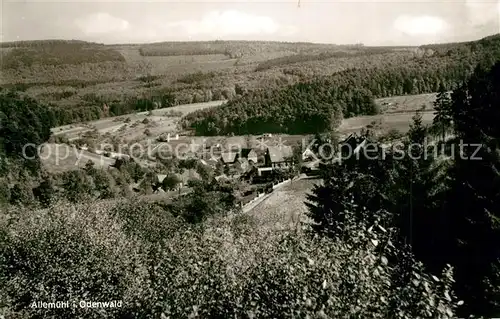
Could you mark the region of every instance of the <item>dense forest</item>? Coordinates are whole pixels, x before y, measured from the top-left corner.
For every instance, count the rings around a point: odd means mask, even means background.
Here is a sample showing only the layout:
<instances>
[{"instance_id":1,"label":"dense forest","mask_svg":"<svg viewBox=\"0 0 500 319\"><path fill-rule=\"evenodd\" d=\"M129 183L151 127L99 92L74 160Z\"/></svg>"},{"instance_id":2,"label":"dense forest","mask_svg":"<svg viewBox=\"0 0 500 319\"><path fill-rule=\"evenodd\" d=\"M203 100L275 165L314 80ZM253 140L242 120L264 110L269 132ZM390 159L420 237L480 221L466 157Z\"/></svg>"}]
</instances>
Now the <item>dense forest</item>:
<instances>
[{"instance_id":1,"label":"dense forest","mask_svg":"<svg viewBox=\"0 0 500 319\"><path fill-rule=\"evenodd\" d=\"M341 58L361 56L367 56L383 54L389 54L394 52L394 48L374 48L370 47L362 50L362 47L356 50L348 51L322 52L318 54L300 54L288 56L281 57L272 59L259 63L255 69L255 71L263 71L275 67L292 64L303 62L307 62L319 60L325 60L335 58ZM406 51L410 51L407 48Z\"/></svg>"},{"instance_id":2,"label":"dense forest","mask_svg":"<svg viewBox=\"0 0 500 319\"><path fill-rule=\"evenodd\" d=\"M63 108L52 103L47 104L36 102L38 105L42 105L47 111L50 117L52 127L75 123L79 123L96 120L106 117L113 116L117 116L139 112L149 111L158 108L158 104L164 107L169 107L176 104L175 97L171 94L167 93L150 99L141 97L135 98L129 98L124 101L114 101L108 102L93 94L89 94L84 97L85 103L78 108ZM4 97L10 94L10 97L15 97L19 99L25 99L31 101L36 101L23 93L12 90L0 90L0 94ZM71 93L63 92L62 95L64 96Z\"/></svg>"},{"instance_id":3,"label":"dense forest","mask_svg":"<svg viewBox=\"0 0 500 319\"><path fill-rule=\"evenodd\" d=\"M373 99L386 96L436 92L442 84L449 90L469 76L477 62L491 64L500 54L500 36L475 42L453 46L445 52L436 54L424 59L416 58L404 65L398 65L391 67L363 69L352 69L336 73L331 76L278 89L262 89L248 93L241 97L230 101L222 107L201 111L189 115L184 124L186 128L192 128L198 135L239 134L275 132L298 134L320 132L333 128L339 121L338 114L346 117L375 114L377 110Z\"/></svg>"}]
</instances>

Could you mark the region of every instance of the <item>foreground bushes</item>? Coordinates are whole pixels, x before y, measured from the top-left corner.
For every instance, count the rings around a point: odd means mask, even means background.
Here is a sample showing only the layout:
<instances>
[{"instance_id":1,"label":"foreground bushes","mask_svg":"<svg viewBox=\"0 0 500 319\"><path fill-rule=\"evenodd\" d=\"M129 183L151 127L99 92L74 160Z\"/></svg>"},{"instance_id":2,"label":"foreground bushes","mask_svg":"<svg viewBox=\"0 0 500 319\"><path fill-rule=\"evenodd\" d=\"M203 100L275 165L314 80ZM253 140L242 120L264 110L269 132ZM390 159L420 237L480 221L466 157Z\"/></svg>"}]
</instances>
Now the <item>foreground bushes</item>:
<instances>
[{"instance_id":1,"label":"foreground bushes","mask_svg":"<svg viewBox=\"0 0 500 319\"><path fill-rule=\"evenodd\" d=\"M173 217L163 218L151 205L140 211L137 205L96 204L81 207L61 204L48 210L8 212L2 214L0 229L0 286L3 314L10 318L67 317L71 314L85 318L182 318L189 317L212 318L306 318L372 317L379 318L452 317L455 302L449 289L451 274L450 269L439 279L425 274L419 265L400 253L391 250L386 234L381 228L360 226L353 230L349 240L339 240L312 238L300 231L280 232L261 232L247 216L212 219L204 223L203 227L183 225ZM28 306L34 301L59 301L100 301L123 300L123 307L114 309L32 309ZM158 240L159 231L165 231L165 240ZM151 230L154 236L140 235Z\"/></svg>"}]
</instances>

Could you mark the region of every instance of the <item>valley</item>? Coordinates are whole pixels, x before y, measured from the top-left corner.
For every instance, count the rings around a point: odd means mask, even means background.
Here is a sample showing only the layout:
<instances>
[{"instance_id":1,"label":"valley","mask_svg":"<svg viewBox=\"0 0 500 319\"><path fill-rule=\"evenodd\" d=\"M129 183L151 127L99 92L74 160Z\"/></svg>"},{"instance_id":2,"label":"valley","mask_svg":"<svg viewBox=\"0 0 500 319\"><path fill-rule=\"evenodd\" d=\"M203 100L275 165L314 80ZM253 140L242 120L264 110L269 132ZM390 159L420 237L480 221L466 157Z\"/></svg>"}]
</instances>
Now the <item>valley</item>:
<instances>
[{"instance_id":1,"label":"valley","mask_svg":"<svg viewBox=\"0 0 500 319\"><path fill-rule=\"evenodd\" d=\"M500 232L496 225L499 203L498 113L500 78L500 34L468 42L393 47L262 41L196 41L131 44L104 44L74 40L0 42L0 301L0 318L106 318L413 318L494 317L498 315ZM77 304L87 300L115 300L125 306L111 309L50 309L32 306L33 302L63 300ZM462 141L481 147L473 149L462 149ZM370 145L381 151L372 157ZM438 145L442 154L428 152Z\"/></svg>"}]
</instances>

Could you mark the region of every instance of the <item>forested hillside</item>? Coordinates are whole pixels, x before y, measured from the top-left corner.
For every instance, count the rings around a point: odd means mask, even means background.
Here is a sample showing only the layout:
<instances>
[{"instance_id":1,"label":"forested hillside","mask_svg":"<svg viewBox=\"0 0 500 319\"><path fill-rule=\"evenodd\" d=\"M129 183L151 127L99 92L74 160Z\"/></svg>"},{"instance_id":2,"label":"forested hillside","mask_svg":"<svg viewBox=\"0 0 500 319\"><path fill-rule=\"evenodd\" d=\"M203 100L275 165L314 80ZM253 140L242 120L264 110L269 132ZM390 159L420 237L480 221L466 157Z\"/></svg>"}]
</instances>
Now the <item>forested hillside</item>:
<instances>
[{"instance_id":1,"label":"forested hillside","mask_svg":"<svg viewBox=\"0 0 500 319\"><path fill-rule=\"evenodd\" d=\"M429 57L415 58L399 65L362 69L358 68L336 73L330 76L277 89L271 88L250 92L239 98L232 100L222 107L198 112L189 116L184 125L195 130L198 135L237 134L273 132L292 133L312 133L325 131L335 126L340 121L339 114L347 117L377 113L373 99L377 97L385 97L395 95L414 94L436 92L441 84L448 90L465 80L477 63L491 64L500 54L500 37L493 37L476 42L454 45L449 49Z\"/></svg>"}]
</instances>

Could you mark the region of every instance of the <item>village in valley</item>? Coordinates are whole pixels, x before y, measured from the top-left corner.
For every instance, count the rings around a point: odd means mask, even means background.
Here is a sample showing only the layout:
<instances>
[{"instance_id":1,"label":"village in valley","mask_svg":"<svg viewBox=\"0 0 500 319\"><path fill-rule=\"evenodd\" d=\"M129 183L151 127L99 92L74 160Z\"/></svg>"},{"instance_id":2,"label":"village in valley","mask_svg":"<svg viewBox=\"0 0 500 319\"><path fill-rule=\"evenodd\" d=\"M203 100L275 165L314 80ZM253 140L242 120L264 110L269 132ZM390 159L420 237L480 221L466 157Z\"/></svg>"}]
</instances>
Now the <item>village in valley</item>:
<instances>
[{"instance_id":1,"label":"village in valley","mask_svg":"<svg viewBox=\"0 0 500 319\"><path fill-rule=\"evenodd\" d=\"M244 207L274 189L293 180L306 178L317 180L321 162L331 161L340 156L340 145L349 145L354 151L366 141L364 137L370 130L376 134L389 134L396 129L407 130L410 118L417 107L427 109L424 113L424 122L432 121L432 102L435 94L424 94L417 98L403 98L382 99L378 102L388 113L383 116L354 117L343 122L334 142L327 137L320 143L327 143L326 151L331 153L327 158L319 152L317 145L320 137L312 135L295 135L266 133L258 135L198 136L183 128L181 124L185 116L195 111L220 106L225 100L174 106L165 108L155 104L156 109L122 116L109 117L96 121L53 128L51 140L42 147L41 158L45 167L50 171L62 173L80 168L98 167L110 170L122 170L124 166L131 167L134 176L126 186L126 196L138 196L142 199L160 200L170 202L176 198L191 193L193 182L214 180L231 185L238 207ZM406 112L391 114L393 107ZM109 109L105 103L102 108L105 113Z\"/></svg>"},{"instance_id":2,"label":"village in valley","mask_svg":"<svg viewBox=\"0 0 500 319\"><path fill-rule=\"evenodd\" d=\"M187 132L157 129L158 137L151 134L151 127L158 128L158 122L168 128L169 124L164 124L161 118L152 114L143 114L144 120L137 120L136 128L141 124L143 130L149 130L148 134L144 134L144 139L136 138L136 144L143 145L146 150L141 154L135 153L126 146L119 151L109 141L109 137L116 138L116 134L127 133L121 126L114 132L102 126L100 131L93 125L81 125L86 129L79 129L76 125L71 128L55 128L53 143L46 144L45 148L51 150L59 149L63 145L74 149L66 153L75 155L57 159L57 152L45 157L45 164L50 168L51 162L58 161L57 169L65 166L60 163L67 161L66 170L74 169L74 164L82 167L99 166L109 169L118 169L127 164L139 165L149 172L129 185L130 190L138 196L169 200L189 193L190 185L193 181L213 178L220 182L228 182L239 186L234 188L241 207L260 195L271 192L279 184L306 174L313 175L318 170L320 161L308 146L314 136L295 136L264 134L257 136L248 136L196 137ZM182 168L172 171L158 163L175 162ZM129 123L128 119L119 119Z\"/></svg>"}]
</instances>

